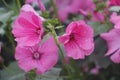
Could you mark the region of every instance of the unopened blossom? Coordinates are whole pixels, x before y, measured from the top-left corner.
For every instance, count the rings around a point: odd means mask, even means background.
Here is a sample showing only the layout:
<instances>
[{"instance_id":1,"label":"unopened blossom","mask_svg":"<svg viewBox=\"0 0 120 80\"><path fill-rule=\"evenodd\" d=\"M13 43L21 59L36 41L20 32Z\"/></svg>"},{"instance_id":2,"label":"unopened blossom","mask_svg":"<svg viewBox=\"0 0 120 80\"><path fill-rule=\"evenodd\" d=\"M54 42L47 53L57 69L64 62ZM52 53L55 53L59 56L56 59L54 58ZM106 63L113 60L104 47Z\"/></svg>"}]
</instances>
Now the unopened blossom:
<instances>
[{"instance_id":1,"label":"unopened blossom","mask_svg":"<svg viewBox=\"0 0 120 80\"><path fill-rule=\"evenodd\" d=\"M42 4L42 0L37 0L39 7L42 12L45 12L45 7L43 3Z\"/></svg>"},{"instance_id":2,"label":"unopened blossom","mask_svg":"<svg viewBox=\"0 0 120 80\"><path fill-rule=\"evenodd\" d=\"M120 42L120 29L114 28L116 29L113 29L107 33L102 33L101 36L107 43L108 49L107 53L104 55L108 56L111 55L111 60L116 63L120 63L120 44L119 46Z\"/></svg>"},{"instance_id":3,"label":"unopened blossom","mask_svg":"<svg viewBox=\"0 0 120 80\"><path fill-rule=\"evenodd\" d=\"M19 15L15 21L13 25L12 33L14 34L15 38L15 39L18 43L18 45L23 46L33 46L39 43L40 42L44 31L43 30L42 24L43 20L42 22L43 19L40 17L38 15L31 6L27 4L28 5L25 5L23 6Z\"/></svg>"},{"instance_id":4,"label":"unopened blossom","mask_svg":"<svg viewBox=\"0 0 120 80\"><path fill-rule=\"evenodd\" d=\"M42 0L26 0L27 5L28 4L31 4L35 2L37 2L39 7L43 13L45 11L45 7L43 3L42 4Z\"/></svg>"},{"instance_id":5,"label":"unopened blossom","mask_svg":"<svg viewBox=\"0 0 120 80\"><path fill-rule=\"evenodd\" d=\"M57 63L58 57L58 49L54 41L53 37L50 37L48 40L43 43L39 45L37 45L30 47L21 47L17 46L16 48L15 59L18 60L18 64L20 68L24 70L26 72L30 71L34 69L35 69L37 74L41 74L44 73L49 70Z\"/></svg>"},{"instance_id":6,"label":"unopened blossom","mask_svg":"<svg viewBox=\"0 0 120 80\"><path fill-rule=\"evenodd\" d=\"M113 27L118 28L120 29L120 16L118 15L116 14L118 13L113 12L115 13L112 13L110 20L115 26Z\"/></svg>"},{"instance_id":7,"label":"unopened blossom","mask_svg":"<svg viewBox=\"0 0 120 80\"><path fill-rule=\"evenodd\" d=\"M69 14L73 14L80 13L86 16L87 16L88 13L94 11L95 9L95 5L93 1L94 0L54 0L56 4L57 7L60 20L63 22L67 20Z\"/></svg>"},{"instance_id":8,"label":"unopened blossom","mask_svg":"<svg viewBox=\"0 0 120 80\"><path fill-rule=\"evenodd\" d=\"M59 37L59 41L63 44L64 44L64 49L65 47L66 54L68 57L72 57L74 59L84 59L86 55L87 56L90 55L94 49L93 33L93 29L83 21L81 20L82 21L78 21L72 22L67 26L66 33L63 35Z\"/></svg>"},{"instance_id":9,"label":"unopened blossom","mask_svg":"<svg viewBox=\"0 0 120 80\"><path fill-rule=\"evenodd\" d=\"M95 67L90 70L91 75L92 74L97 75L99 74L99 71L100 67L98 66Z\"/></svg>"}]
</instances>

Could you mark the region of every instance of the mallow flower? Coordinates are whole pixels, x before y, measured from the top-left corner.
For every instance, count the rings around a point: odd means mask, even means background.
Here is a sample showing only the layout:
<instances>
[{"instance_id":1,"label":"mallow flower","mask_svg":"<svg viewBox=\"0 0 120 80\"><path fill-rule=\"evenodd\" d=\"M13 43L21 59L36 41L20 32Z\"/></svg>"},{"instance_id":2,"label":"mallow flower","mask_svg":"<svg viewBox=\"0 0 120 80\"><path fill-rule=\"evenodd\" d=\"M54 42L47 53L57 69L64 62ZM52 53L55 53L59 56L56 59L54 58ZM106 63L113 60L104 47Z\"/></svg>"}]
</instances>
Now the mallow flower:
<instances>
[{"instance_id":1,"label":"mallow flower","mask_svg":"<svg viewBox=\"0 0 120 80\"><path fill-rule=\"evenodd\" d=\"M108 49L107 53L104 55L108 56L111 55L111 57L110 57L113 62L116 63L120 63L120 29L114 28L116 29L113 29L107 33L102 33L101 36L107 43Z\"/></svg>"},{"instance_id":2,"label":"mallow flower","mask_svg":"<svg viewBox=\"0 0 120 80\"><path fill-rule=\"evenodd\" d=\"M79 13L84 15L87 16L89 12L90 12L94 11L96 6L95 5L93 1L94 0L54 0L56 4L58 10L58 14L60 19L62 22L66 21L70 13L71 14L75 14Z\"/></svg>"},{"instance_id":3,"label":"mallow flower","mask_svg":"<svg viewBox=\"0 0 120 80\"><path fill-rule=\"evenodd\" d=\"M76 21L72 22L67 26L66 33L63 35L59 37L59 39L60 43L64 44L64 49L65 47L66 54L68 57L72 57L74 59L84 59L86 55L87 56L89 55L93 52L94 48L94 42L93 38L94 34L93 33L93 29L83 21L81 19L80 21Z\"/></svg>"},{"instance_id":4,"label":"mallow flower","mask_svg":"<svg viewBox=\"0 0 120 80\"><path fill-rule=\"evenodd\" d=\"M37 74L42 74L49 70L57 63L58 57L58 49L56 45L52 36L49 38L49 39L44 42L34 46L24 47L17 46L16 49L15 55L15 59L18 60L18 64L20 68L24 70L26 72L33 70L35 70Z\"/></svg>"},{"instance_id":5,"label":"mallow flower","mask_svg":"<svg viewBox=\"0 0 120 80\"><path fill-rule=\"evenodd\" d=\"M15 39L18 43L19 46L33 46L39 43L40 42L44 31L43 30L42 24L43 20L43 18L39 17L39 13L38 15L35 11L30 5L27 4L25 5L21 8L21 11L19 15L15 21L13 25L13 27L12 32L15 37Z\"/></svg>"}]
</instances>

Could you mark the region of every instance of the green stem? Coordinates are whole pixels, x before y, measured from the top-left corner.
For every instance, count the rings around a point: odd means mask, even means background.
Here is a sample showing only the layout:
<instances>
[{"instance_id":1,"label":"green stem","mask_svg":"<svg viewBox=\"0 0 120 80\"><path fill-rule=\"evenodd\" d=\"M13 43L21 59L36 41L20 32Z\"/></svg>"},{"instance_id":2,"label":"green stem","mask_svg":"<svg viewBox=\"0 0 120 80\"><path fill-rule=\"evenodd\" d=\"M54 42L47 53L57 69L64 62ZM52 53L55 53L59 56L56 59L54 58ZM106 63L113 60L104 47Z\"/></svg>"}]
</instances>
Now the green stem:
<instances>
[{"instance_id":1,"label":"green stem","mask_svg":"<svg viewBox=\"0 0 120 80\"><path fill-rule=\"evenodd\" d=\"M15 10L10 6L9 6L5 0L2 0L5 6L11 10Z\"/></svg>"},{"instance_id":2,"label":"green stem","mask_svg":"<svg viewBox=\"0 0 120 80\"><path fill-rule=\"evenodd\" d=\"M58 12L56 7L56 3L55 5L54 0L50 0L51 2L51 4L53 8L55 14L59 21L59 25L61 25L61 22L59 18Z\"/></svg>"},{"instance_id":3,"label":"green stem","mask_svg":"<svg viewBox=\"0 0 120 80\"><path fill-rule=\"evenodd\" d=\"M72 79L72 75L69 68L68 64L67 64L65 59L64 54L60 46L59 42L57 38L57 35L55 31L54 26L53 27L50 23L50 25L48 25L52 27L52 33L54 37L54 39L56 43L56 44L58 47L60 51L62 60L64 60L61 62L64 62L64 65L67 71L70 78L70 80L74 80Z\"/></svg>"},{"instance_id":4,"label":"green stem","mask_svg":"<svg viewBox=\"0 0 120 80\"><path fill-rule=\"evenodd\" d=\"M21 6L20 0L17 0L17 2L19 10L20 10Z\"/></svg>"}]
</instances>

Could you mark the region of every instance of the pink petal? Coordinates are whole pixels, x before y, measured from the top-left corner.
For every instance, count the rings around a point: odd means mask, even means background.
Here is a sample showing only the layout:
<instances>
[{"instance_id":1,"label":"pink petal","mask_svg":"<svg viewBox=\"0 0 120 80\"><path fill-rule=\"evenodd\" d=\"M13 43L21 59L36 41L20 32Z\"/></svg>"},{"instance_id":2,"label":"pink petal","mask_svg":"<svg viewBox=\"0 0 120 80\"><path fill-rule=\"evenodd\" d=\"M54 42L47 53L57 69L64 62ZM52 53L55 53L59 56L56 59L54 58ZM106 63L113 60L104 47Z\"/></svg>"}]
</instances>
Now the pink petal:
<instances>
[{"instance_id":1,"label":"pink petal","mask_svg":"<svg viewBox=\"0 0 120 80\"><path fill-rule=\"evenodd\" d=\"M86 37L85 39L83 38L80 39L80 37L78 41L77 39L76 41L82 49L87 50L93 49L94 45L94 43L93 39L89 38L87 39Z\"/></svg>"},{"instance_id":2,"label":"pink petal","mask_svg":"<svg viewBox=\"0 0 120 80\"><path fill-rule=\"evenodd\" d=\"M30 57L32 56L30 50L26 48L22 48L18 46L17 45L15 55L15 59L18 60Z\"/></svg>"},{"instance_id":3,"label":"pink petal","mask_svg":"<svg viewBox=\"0 0 120 80\"><path fill-rule=\"evenodd\" d=\"M120 49L114 53L111 57L111 60L115 63L120 63Z\"/></svg>"},{"instance_id":4,"label":"pink petal","mask_svg":"<svg viewBox=\"0 0 120 80\"><path fill-rule=\"evenodd\" d=\"M64 44L68 42L70 38L70 36L66 34L63 35L58 38L60 43L63 43Z\"/></svg>"},{"instance_id":5,"label":"pink petal","mask_svg":"<svg viewBox=\"0 0 120 80\"><path fill-rule=\"evenodd\" d=\"M49 52L44 55L42 56L41 60L41 64L46 71L50 69L56 64L58 60L58 56L57 52L53 51L54 52L50 52L52 54L49 54Z\"/></svg>"},{"instance_id":6,"label":"pink petal","mask_svg":"<svg viewBox=\"0 0 120 80\"><path fill-rule=\"evenodd\" d=\"M36 15L43 21L45 21L45 19L43 17L39 16L39 14L33 9L31 5L27 4L23 5L21 9L21 13L24 12L32 12Z\"/></svg>"},{"instance_id":7,"label":"pink petal","mask_svg":"<svg viewBox=\"0 0 120 80\"><path fill-rule=\"evenodd\" d=\"M20 46L34 46L35 45L41 41L41 37L40 39L39 36L34 36L36 35L32 36L28 36L19 38L14 39L18 42L19 47Z\"/></svg>"},{"instance_id":8,"label":"pink petal","mask_svg":"<svg viewBox=\"0 0 120 80\"><path fill-rule=\"evenodd\" d=\"M120 33L118 29L114 29L112 30L107 33L105 33L101 34L101 37L107 41L108 49L107 53L105 54L108 55L109 55L116 51L116 50L120 48L120 44L119 46L120 42Z\"/></svg>"},{"instance_id":9,"label":"pink petal","mask_svg":"<svg viewBox=\"0 0 120 80\"><path fill-rule=\"evenodd\" d=\"M116 23L118 24L115 24L114 28L116 28L120 29L120 22Z\"/></svg>"},{"instance_id":10,"label":"pink petal","mask_svg":"<svg viewBox=\"0 0 120 80\"><path fill-rule=\"evenodd\" d=\"M78 44L74 42L70 42L65 44L65 49L68 57L72 57L74 59L84 59L85 57L84 51L80 48Z\"/></svg>"},{"instance_id":11,"label":"pink petal","mask_svg":"<svg viewBox=\"0 0 120 80\"><path fill-rule=\"evenodd\" d=\"M67 9L62 9L58 11L58 14L61 21L64 22L66 21L68 17L68 13ZM63 12L64 12L64 13L63 14Z\"/></svg>"},{"instance_id":12,"label":"pink petal","mask_svg":"<svg viewBox=\"0 0 120 80\"><path fill-rule=\"evenodd\" d=\"M41 62L42 61L38 61L36 64L36 73L39 75L45 73L47 70L45 67L44 68Z\"/></svg>"},{"instance_id":13,"label":"pink petal","mask_svg":"<svg viewBox=\"0 0 120 80\"><path fill-rule=\"evenodd\" d=\"M44 53L41 57L40 62L40 63L42 66L44 71L43 71L39 68L39 64L38 67L37 74L38 72L38 74L46 71L50 69L57 63L58 57L58 49L52 36L44 43L43 43L39 49L39 52Z\"/></svg>"},{"instance_id":14,"label":"pink petal","mask_svg":"<svg viewBox=\"0 0 120 80\"><path fill-rule=\"evenodd\" d=\"M117 16L117 13L113 12L115 13L112 13L110 20L111 22L115 24L114 28L115 27L116 28L120 28L119 23L120 25L120 16Z\"/></svg>"},{"instance_id":15,"label":"pink petal","mask_svg":"<svg viewBox=\"0 0 120 80\"><path fill-rule=\"evenodd\" d=\"M27 57L27 58L22 59L18 61L18 63L19 67L25 71L26 72L27 72L36 68L35 63L35 62L31 57Z\"/></svg>"},{"instance_id":16,"label":"pink petal","mask_svg":"<svg viewBox=\"0 0 120 80\"><path fill-rule=\"evenodd\" d=\"M58 48L54 40L53 36L50 37L46 42L42 44L42 47L39 49L40 52L42 50L42 52L46 53L53 54L49 52L54 52L56 55L58 51ZM56 52L56 53L55 52Z\"/></svg>"},{"instance_id":17,"label":"pink petal","mask_svg":"<svg viewBox=\"0 0 120 80\"><path fill-rule=\"evenodd\" d=\"M120 0L109 0L109 6L120 6Z\"/></svg>"}]
</instances>

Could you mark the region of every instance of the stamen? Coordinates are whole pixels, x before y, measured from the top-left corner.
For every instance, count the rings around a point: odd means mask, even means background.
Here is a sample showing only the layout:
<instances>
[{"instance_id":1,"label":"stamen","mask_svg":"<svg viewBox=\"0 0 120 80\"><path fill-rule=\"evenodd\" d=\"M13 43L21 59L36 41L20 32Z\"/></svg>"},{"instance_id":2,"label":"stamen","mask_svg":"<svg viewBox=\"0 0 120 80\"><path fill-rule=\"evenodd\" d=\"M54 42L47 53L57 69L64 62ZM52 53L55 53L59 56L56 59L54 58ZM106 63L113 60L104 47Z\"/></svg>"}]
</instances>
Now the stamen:
<instances>
[{"instance_id":1,"label":"stamen","mask_svg":"<svg viewBox=\"0 0 120 80\"><path fill-rule=\"evenodd\" d=\"M40 59L40 55L41 57L40 53L36 52L34 53L33 54L34 59Z\"/></svg>"}]
</instances>

